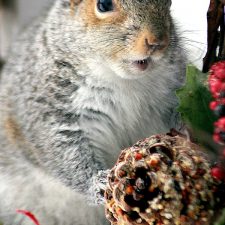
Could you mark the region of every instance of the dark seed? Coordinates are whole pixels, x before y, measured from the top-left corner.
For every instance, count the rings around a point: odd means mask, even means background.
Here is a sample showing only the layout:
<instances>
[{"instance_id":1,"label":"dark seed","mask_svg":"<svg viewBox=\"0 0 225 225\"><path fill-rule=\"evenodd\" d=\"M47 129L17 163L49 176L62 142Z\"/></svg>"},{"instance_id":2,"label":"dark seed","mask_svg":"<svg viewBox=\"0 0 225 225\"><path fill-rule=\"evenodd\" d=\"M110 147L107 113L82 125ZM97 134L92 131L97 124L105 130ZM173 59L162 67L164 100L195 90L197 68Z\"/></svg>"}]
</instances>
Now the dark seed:
<instances>
[{"instance_id":1,"label":"dark seed","mask_svg":"<svg viewBox=\"0 0 225 225\"><path fill-rule=\"evenodd\" d=\"M173 176L174 176L178 173L174 170L171 171Z\"/></svg>"},{"instance_id":2,"label":"dark seed","mask_svg":"<svg viewBox=\"0 0 225 225\"><path fill-rule=\"evenodd\" d=\"M222 91L221 93L220 91L219 98L225 98L225 91Z\"/></svg>"},{"instance_id":3,"label":"dark seed","mask_svg":"<svg viewBox=\"0 0 225 225\"><path fill-rule=\"evenodd\" d=\"M178 182L178 181L175 180L174 183L174 187L177 192L181 192L182 190Z\"/></svg>"},{"instance_id":4,"label":"dark seed","mask_svg":"<svg viewBox=\"0 0 225 225\"><path fill-rule=\"evenodd\" d=\"M112 191L108 189L105 191L105 197L107 200L111 200L113 198L112 193Z\"/></svg>"},{"instance_id":5,"label":"dark seed","mask_svg":"<svg viewBox=\"0 0 225 225\"><path fill-rule=\"evenodd\" d=\"M137 212L133 211L128 212L127 214L130 218L132 220L137 220L139 217L140 219L140 217Z\"/></svg>"},{"instance_id":6,"label":"dark seed","mask_svg":"<svg viewBox=\"0 0 225 225\"><path fill-rule=\"evenodd\" d=\"M133 207L137 207L139 208L141 212L143 212L147 209L149 205L146 201L145 199L141 199L140 201L136 201L133 197L132 195L127 195L124 197L124 201L130 206Z\"/></svg>"},{"instance_id":7,"label":"dark seed","mask_svg":"<svg viewBox=\"0 0 225 225\"><path fill-rule=\"evenodd\" d=\"M139 201L142 199L143 199L144 195L138 194L137 192L133 192L133 196L134 200Z\"/></svg>"},{"instance_id":8,"label":"dark seed","mask_svg":"<svg viewBox=\"0 0 225 225\"><path fill-rule=\"evenodd\" d=\"M103 197L105 192L102 188L100 191L100 195Z\"/></svg>"},{"instance_id":9,"label":"dark seed","mask_svg":"<svg viewBox=\"0 0 225 225\"><path fill-rule=\"evenodd\" d=\"M196 173L198 173L196 174L202 176L203 175L207 172L203 169L199 168L198 169Z\"/></svg>"},{"instance_id":10,"label":"dark seed","mask_svg":"<svg viewBox=\"0 0 225 225\"><path fill-rule=\"evenodd\" d=\"M160 194L160 191L157 187L156 190L155 188L153 192L148 192L146 195L146 199L149 201L153 200L155 198Z\"/></svg>"},{"instance_id":11,"label":"dark seed","mask_svg":"<svg viewBox=\"0 0 225 225\"><path fill-rule=\"evenodd\" d=\"M220 117L225 116L225 105L219 105L215 108L214 113L217 117Z\"/></svg>"},{"instance_id":12,"label":"dark seed","mask_svg":"<svg viewBox=\"0 0 225 225\"><path fill-rule=\"evenodd\" d=\"M225 142L225 132L220 132L219 135L223 142L224 140Z\"/></svg>"},{"instance_id":13,"label":"dark seed","mask_svg":"<svg viewBox=\"0 0 225 225\"><path fill-rule=\"evenodd\" d=\"M133 207L137 206L137 201L135 201L132 195L127 195L124 197L124 201L130 206Z\"/></svg>"},{"instance_id":14,"label":"dark seed","mask_svg":"<svg viewBox=\"0 0 225 225\"><path fill-rule=\"evenodd\" d=\"M173 165L173 161L172 160L168 160L168 162L167 162L169 167L171 167Z\"/></svg>"},{"instance_id":15,"label":"dark seed","mask_svg":"<svg viewBox=\"0 0 225 225\"><path fill-rule=\"evenodd\" d=\"M146 177L147 171L145 167L137 167L135 173L136 177L142 177L140 178Z\"/></svg>"},{"instance_id":16,"label":"dark seed","mask_svg":"<svg viewBox=\"0 0 225 225\"><path fill-rule=\"evenodd\" d=\"M216 200L219 207L224 207L225 199L225 183L223 182L219 184L217 188L215 194L214 192L214 197Z\"/></svg>"},{"instance_id":17,"label":"dark seed","mask_svg":"<svg viewBox=\"0 0 225 225\"><path fill-rule=\"evenodd\" d=\"M155 146L149 149L151 154L157 153L169 158L171 160L173 160L173 155L170 149L164 146Z\"/></svg>"},{"instance_id":18,"label":"dark seed","mask_svg":"<svg viewBox=\"0 0 225 225\"><path fill-rule=\"evenodd\" d=\"M179 214L184 215L188 214L187 213L187 210L188 208L186 203L184 201L183 203L183 208L181 209L181 213Z\"/></svg>"},{"instance_id":19,"label":"dark seed","mask_svg":"<svg viewBox=\"0 0 225 225\"><path fill-rule=\"evenodd\" d=\"M171 167L173 163L173 161L164 156L162 156L161 159L161 161L165 163L168 167Z\"/></svg>"},{"instance_id":20,"label":"dark seed","mask_svg":"<svg viewBox=\"0 0 225 225\"><path fill-rule=\"evenodd\" d=\"M127 179L128 181L127 180L128 184L130 184L132 186L136 185L135 184L135 179Z\"/></svg>"},{"instance_id":21,"label":"dark seed","mask_svg":"<svg viewBox=\"0 0 225 225\"><path fill-rule=\"evenodd\" d=\"M114 223L117 222L117 219L114 217L112 212L110 212L107 208L107 214L106 214L108 219L112 222Z\"/></svg>"}]
</instances>

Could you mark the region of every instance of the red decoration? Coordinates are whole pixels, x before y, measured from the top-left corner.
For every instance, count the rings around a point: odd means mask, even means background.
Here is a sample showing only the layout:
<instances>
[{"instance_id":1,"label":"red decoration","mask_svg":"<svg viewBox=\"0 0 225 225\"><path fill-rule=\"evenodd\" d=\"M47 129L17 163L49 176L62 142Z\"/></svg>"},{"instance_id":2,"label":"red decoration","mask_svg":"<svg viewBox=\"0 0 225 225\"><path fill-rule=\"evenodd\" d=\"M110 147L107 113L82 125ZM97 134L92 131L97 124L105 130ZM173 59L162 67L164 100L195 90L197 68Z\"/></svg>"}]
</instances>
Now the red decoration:
<instances>
[{"instance_id":1,"label":"red decoration","mask_svg":"<svg viewBox=\"0 0 225 225\"><path fill-rule=\"evenodd\" d=\"M26 210L18 210L20 209L16 210L17 213L22 214L28 217L33 221L35 225L40 225L40 224L36 217L30 212Z\"/></svg>"}]
</instances>

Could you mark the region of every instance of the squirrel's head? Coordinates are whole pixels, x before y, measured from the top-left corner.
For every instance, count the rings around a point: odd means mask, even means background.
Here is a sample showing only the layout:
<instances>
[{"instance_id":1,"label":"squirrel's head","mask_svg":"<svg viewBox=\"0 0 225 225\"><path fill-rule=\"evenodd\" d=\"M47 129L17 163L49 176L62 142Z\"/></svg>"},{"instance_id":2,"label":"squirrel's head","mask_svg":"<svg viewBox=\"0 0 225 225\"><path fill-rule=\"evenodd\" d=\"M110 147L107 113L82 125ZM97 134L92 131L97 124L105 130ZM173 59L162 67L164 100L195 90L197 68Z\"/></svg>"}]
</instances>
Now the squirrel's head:
<instances>
[{"instance_id":1,"label":"squirrel's head","mask_svg":"<svg viewBox=\"0 0 225 225\"><path fill-rule=\"evenodd\" d=\"M165 57L170 47L171 34L174 29L170 13L171 0L60 0L64 8L68 7L66 18L70 17L70 21L69 25L64 20L64 36L69 38L71 46L67 47L71 49L76 49L73 45L78 44L79 48L79 52L85 52L87 57L103 60L102 64L107 62L111 68L123 77L129 78L141 76L149 73L162 58ZM68 45L67 41L65 39L65 44Z\"/></svg>"}]
</instances>

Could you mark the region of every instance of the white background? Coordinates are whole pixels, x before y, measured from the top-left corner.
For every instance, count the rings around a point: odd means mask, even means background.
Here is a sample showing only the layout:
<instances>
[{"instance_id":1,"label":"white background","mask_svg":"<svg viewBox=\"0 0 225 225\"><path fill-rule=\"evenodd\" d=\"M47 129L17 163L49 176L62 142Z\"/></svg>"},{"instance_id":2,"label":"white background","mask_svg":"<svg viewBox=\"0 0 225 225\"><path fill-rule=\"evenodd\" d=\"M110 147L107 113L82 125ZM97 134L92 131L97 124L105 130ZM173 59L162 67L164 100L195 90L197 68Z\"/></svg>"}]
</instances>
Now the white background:
<instances>
[{"instance_id":1,"label":"white background","mask_svg":"<svg viewBox=\"0 0 225 225\"><path fill-rule=\"evenodd\" d=\"M185 47L188 51L189 56L189 60L196 65L201 69L202 65L202 60L205 55L207 39L207 21L206 16L209 5L210 0L172 0L173 4L172 5L172 12L180 29L181 36L184 37L183 40Z\"/></svg>"}]
</instances>

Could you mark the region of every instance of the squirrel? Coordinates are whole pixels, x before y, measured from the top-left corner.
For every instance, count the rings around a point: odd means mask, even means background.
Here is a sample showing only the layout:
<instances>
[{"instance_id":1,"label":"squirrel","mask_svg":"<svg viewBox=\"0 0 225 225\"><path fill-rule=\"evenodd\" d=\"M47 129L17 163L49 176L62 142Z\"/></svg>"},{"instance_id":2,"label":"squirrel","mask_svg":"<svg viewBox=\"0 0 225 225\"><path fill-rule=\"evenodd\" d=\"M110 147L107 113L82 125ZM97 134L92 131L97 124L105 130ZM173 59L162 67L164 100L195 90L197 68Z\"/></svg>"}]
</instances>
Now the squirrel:
<instances>
[{"instance_id":1,"label":"squirrel","mask_svg":"<svg viewBox=\"0 0 225 225\"><path fill-rule=\"evenodd\" d=\"M102 196L108 171L115 163L121 150L150 135L167 132L171 128L179 128L181 123L179 115L176 111L178 101L174 91L184 84L186 57L174 22L170 12L171 0L56 0L46 15L33 23L18 39L12 47L10 56L2 71L0 84L0 221L5 225L32 225L31 221L16 213L17 209L28 210L34 214L42 225L104 225L109 224L105 218Z\"/></svg>"}]
</instances>

